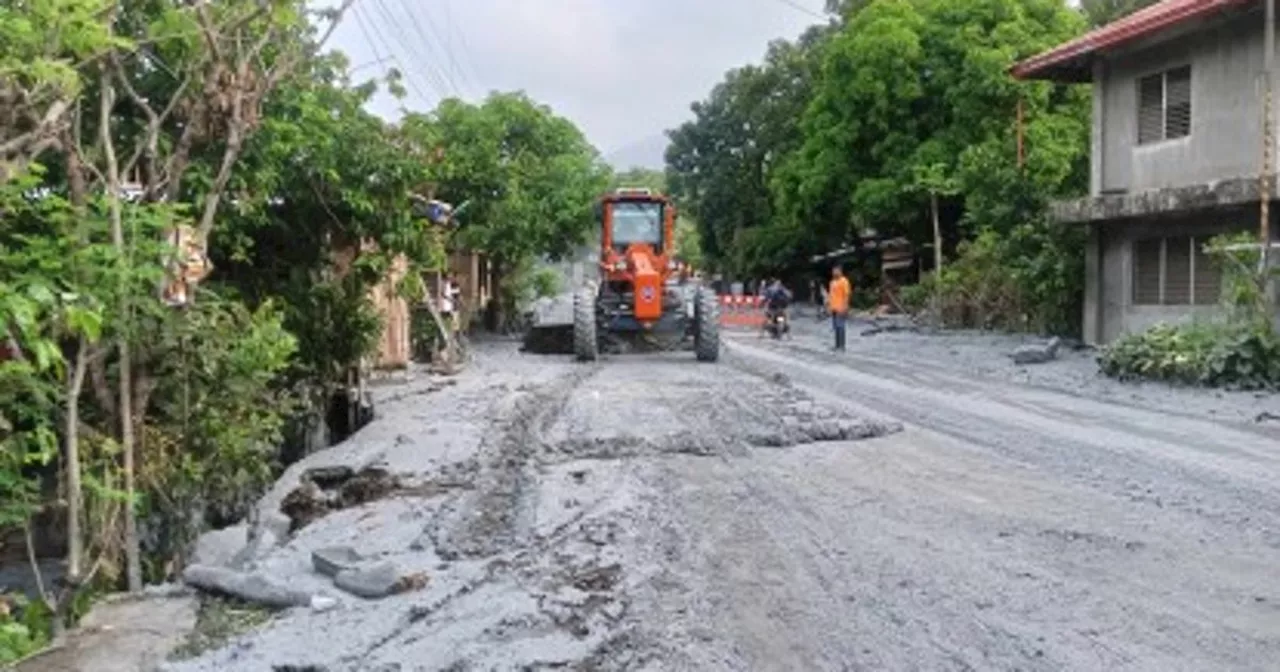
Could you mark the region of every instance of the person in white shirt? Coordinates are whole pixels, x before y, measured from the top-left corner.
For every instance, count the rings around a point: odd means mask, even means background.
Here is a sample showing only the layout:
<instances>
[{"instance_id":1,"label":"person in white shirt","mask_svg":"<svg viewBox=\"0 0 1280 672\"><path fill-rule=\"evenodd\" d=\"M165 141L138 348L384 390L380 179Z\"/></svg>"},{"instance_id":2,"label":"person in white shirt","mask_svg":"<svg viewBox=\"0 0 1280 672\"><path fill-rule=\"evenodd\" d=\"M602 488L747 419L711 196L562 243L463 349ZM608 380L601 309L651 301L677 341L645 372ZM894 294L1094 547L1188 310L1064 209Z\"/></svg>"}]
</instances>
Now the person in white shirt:
<instances>
[{"instance_id":1,"label":"person in white shirt","mask_svg":"<svg viewBox=\"0 0 1280 672\"><path fill-rule=\"evenodd\" d=\"M448 276L445 280L440 299L440 308L441 316L451 333L456 333L458 329L458 322L457 317L460 288L452 276Z\"/></svg>"}]
</instances>

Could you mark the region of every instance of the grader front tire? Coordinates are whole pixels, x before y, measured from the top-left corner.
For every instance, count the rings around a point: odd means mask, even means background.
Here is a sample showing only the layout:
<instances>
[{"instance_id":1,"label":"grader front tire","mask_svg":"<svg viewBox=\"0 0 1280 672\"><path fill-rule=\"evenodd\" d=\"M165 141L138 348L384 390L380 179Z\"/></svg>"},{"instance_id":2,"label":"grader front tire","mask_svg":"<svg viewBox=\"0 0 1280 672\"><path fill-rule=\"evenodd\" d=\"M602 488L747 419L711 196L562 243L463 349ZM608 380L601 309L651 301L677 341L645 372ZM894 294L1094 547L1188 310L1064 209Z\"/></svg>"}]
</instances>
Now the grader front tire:
<instances>
[{"instance_id":1,"label":"grader front tire","mask_svg":"<svg viewBox=\"0 0 1280 672\"><path fill-rule=\"evenodd\" d=\"M599 351L595 303L595 298L593 294L584 290L575 294L574 303L574 325L573 330L574 354L578 361L593 362L598 359Z\"/></svg>"},{"instance_id":2,"label":"grader front tire","mask_svg":"<svg viewBox=\"0 0 1280 672\"><path fill-rule=\"evenodd\" d=\"M720 353L720 337L719 333L720 321L718 300L714 292L699 288L695 300L694 350L697 361L713 363L718 361Z\"/></svg>"}]
</instances>

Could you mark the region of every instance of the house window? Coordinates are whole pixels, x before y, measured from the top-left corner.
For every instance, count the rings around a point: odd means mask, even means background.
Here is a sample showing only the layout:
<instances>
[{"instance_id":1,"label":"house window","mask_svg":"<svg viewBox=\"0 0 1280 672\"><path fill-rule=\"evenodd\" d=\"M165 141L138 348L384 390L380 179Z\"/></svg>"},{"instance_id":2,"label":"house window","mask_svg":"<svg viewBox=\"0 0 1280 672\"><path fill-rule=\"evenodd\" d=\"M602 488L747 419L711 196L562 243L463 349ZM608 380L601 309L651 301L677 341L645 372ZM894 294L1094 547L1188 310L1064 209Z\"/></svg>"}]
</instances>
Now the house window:
<instances>
[{"instance_id":1,"label":"house window","mask_svg":"<svg viewBox=\"0 0 1280 672\"><path fill-rule=\"evenodd\" d=\"M1133 304L1138 305L1213 305L1219 301L1221 288L1221 273L1205 250L1209 237L1180 237L1158 238L1135 241L1133 248Z\"/></svg>"},{"instance_id":2,"label":"house window","mask_svg":"<svg viewBox=\"0 0 1280 672\"><path fill-rule=\"evenodd\" d=\"M1183 66L1141 78L1138 82L1138 144L1142 145L1189 136L1191 131L1191 66Z\"/></svg>"}]
</instances>

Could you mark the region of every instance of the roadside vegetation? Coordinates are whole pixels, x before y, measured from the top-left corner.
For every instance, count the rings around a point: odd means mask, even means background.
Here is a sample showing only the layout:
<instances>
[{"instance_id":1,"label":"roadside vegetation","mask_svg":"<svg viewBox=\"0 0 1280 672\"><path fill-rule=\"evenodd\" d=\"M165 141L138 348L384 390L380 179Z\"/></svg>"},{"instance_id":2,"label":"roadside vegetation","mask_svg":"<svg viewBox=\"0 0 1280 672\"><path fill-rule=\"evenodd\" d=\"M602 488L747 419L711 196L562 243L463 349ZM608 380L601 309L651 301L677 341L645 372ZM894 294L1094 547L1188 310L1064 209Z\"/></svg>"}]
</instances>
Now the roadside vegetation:
<instances>
[{"instance_id":1,"label":"roadside vegetation","mask_svg":"<svg viewBox=\"0 0 1280 672\"><path fill-rule=\"evenodd\" d=\"M1089 96L1087 88L1013 81L1007 70L1014 62L1054 46L1142 6L1151 0L1090 0L1076 10L1060 0L832 0L826 4L830 19L795 40L772 43L762 63L730 71L705 100L693 104L694 119L671 132L667 171L671 187L697 221L707 263L743 279L782 272L800 281L818 271L808 259L854 242L859 235L904 236L931 261L936 212L943 244L943 271L902 298L918 309L936 305L947 325L1070 333L1078 330L1083 277L1084 232L1051 225L1045 213L1050 199L1084 194L1088 180ZM1018 126L1023 140L1019 157Z\"/></svg>"},{"instance_id":2,"label":"roadside vegetation","mask_svg":"<svg viewBox=\"0 0 1280 672\"><path fill-rule=\"evenodd\" d=\"M1223 270L1223 294L1220 317L1181 324L1159 324L1143 332L1122 337L1105 350L1099 359L1103 372L1112 377L1129 380L1155 380L1182 384L1250 390L1280 390L1280 337L1269 303L1266 286L1280 275L1274 267L1261 272L1256 239L1246 235L1216 237L1209 245L1211 256Z\"/></svg>"},{"instance_id":3,"label":"roadside vegetation","mask_svg":"<svg viewBox=\"0 0 1280 672\"><path fill-rule=\"evenodd\" d=\"M827 21L794 40L771 43L762 63L731 70L704 100L692 104L694 119L671 131L666 172L671 188L696 221L706 264L741 280L780 273L800 282L826 273L809 259L868 237L905 237L919 252L927 271L918 285L898 289L897 303L910 312L929 314L940 326L1069 335L1081 332L1085 229L1053 224L1046 210L1051 200L1085 195L1088 181L1090 101L1087 87L1015 81L1007 71L1012 64L1148 5L1154 0L1084 0L1077 9L1060 0L829 0ZM1114 377L1249 388L1275 388L1280 378L1280 355L1272 308L1264 299L1256 254L1240 241L1218 241L1215 254L1224 269L1223 319L1184 325L1162 325L1114 344L1099 360L1103 372ZM859 308L876 304L881 298L878 273L860 272L854 260ZM941 271L933 267L936 219L941 245Z\"/></svg>"},{"instance_id":4,"label":"roadside vegetation","mask_svg":"<svg viewBox=\"0 0 1280 672\"><path fill-rule=\"evenodd\" d=\"M536 256L566 253L590 228L591 199L608 183L609 173L576 126L520 93L496 93L476 104L450 99L391 124L364 109L375 90L404 94L397 72L379 81L356 81L344 55L324 49L327 35L351 3L316 12L303 2L158 3L147 0L32 0L0 10L0 277L0 550L8 563L55 551L66 556L66 577L44 577L33 602L0 595L0 664L24 655L63 634L98 593L169 580L181 570L191 542L205 528L237 521L287 460L327 443L322 424L330 400L373 348L381 327L368 297L396 256L406 259L411 273L397 290L422 299L422 273L441 269L450 250L464 248L487 254L503 273ZM157 295L183 260L213 269L179 308ZM469 205L460 220L441 228L416 215L414 204L432 197ZM177 234L206 250L207 260L186 256L167 241ZM519 296L526 288L506 282L502 296Z\"/></svg>"}]
</instances>

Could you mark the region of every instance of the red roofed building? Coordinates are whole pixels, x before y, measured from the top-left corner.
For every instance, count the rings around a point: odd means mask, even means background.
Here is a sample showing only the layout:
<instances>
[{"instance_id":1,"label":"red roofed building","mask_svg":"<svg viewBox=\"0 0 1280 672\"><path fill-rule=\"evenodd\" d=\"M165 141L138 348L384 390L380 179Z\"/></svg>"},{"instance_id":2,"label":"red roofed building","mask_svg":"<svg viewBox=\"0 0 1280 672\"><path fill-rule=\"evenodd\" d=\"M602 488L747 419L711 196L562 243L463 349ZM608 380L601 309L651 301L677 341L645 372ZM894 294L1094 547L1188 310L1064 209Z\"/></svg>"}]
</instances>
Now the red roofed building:
<instances>
[{"instance_id":1,"label":"red roofed building","mask_svg":"<svg viewBox=\"0 0 1280 672\"><path fill-rule=\"evenodd\" d=\"M1261 189L1265 0L1164 0L1015 65L1010 71L1015 78L1091 84L1094 96L1091 156L1091 192L1088 198L1054 204L1054 214L1061 222L1089 227L1084 325L1087 341L1102 343L1157 323L1215 312L1221 292L1220 274L1203 250L1204 243L1221 232L1258 230ZM1274 98L1280 111L1280 89Z\"/></svg>"}]
</instances>

